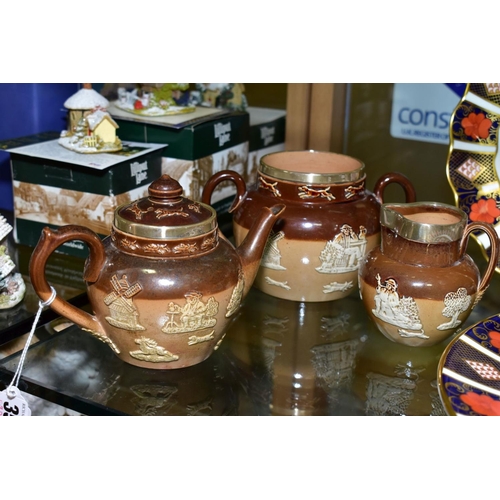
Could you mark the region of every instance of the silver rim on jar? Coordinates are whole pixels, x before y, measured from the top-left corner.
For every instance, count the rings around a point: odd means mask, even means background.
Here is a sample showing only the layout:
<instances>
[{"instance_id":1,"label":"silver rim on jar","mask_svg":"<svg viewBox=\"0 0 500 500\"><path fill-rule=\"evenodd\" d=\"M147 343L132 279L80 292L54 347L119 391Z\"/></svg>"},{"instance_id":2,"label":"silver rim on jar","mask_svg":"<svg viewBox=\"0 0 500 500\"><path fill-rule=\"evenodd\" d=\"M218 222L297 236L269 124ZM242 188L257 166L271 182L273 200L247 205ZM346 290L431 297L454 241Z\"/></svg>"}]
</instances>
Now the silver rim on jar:
<instances>
[{"instance_id":1,"label":"silver rim on jar","mask_svg":"<svg viewBox=\"0 0 500 500\"><path fill-rule=\"evenodd\" d=\"M357 181L363 177L365 165L358 159L341 154L311 150L302 151L286 151L271 153L263 156L260 161L259 171L263 174L277 179L308 184L339 184Z\"/></svg>"},{"instance_id":2,"label":"silver rim on jar","mask_svg":"<svg viewBox=\"0 0 500 500\"><path fill-rule=\"evenodd\" d=\"M390 229L402 237L413 241L425 243L440 243L456 241L461 239L467 223L467 215L461 210L451 205L435 202L416 202L403 204L387 203L382 205L380 215L380 224ZM423 214L446 214L452 217L452 221L448 223L425 223L420 221L412 220L411 218Z\"/></svg>"}]
</instances>

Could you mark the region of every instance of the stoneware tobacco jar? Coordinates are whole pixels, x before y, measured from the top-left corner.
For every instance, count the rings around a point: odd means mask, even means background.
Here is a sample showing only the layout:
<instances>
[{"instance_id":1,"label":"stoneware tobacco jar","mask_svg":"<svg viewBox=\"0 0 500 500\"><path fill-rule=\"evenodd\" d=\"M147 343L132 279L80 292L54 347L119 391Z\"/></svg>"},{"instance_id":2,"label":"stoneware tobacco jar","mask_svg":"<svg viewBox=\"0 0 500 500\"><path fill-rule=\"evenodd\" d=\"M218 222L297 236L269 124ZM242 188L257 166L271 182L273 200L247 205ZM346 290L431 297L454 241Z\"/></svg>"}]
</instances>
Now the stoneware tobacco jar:
<instances>
[{"instance_id":1,"label":"stoneware tobacco jar","mask_svg":"<svg viewBox=\"0 0 500 500\"><path fill-rule=\"evenodd\" d=\"M357 159L336 153L313 151L283 151L262 156L258 172L258 181L247 188L244 180L237 172L227 170L214 174L205 185L202 201L210 203L212 193L219 183L228 180L235 183L238 192L232 208L234 237L237 244L243 240L260 210L277 202L284 203L287 208L275 225L269 237L254 286L264 292L275 297L296 301L315 302L330 301L343 298L357 289L357 273L360 259L380 241L379 213L384 189L388 184L397 183L403 188L407 202L415 202L415 191L409 179L398 173L387 173L376 182L373 194L365 188L366 177L363 163Z\"/></svg>"},{"instance_id":2,"label":"stoneware tobacco jar","mask_svg":"<svg viewBox=\"0 0 500 500\"><path fill-rule=\"evenodd\" d=\"M404 204L384 204L381 209L381 245L371 250L361 262L359 270L359 287L362 300L368 314L382 333L392 341L411 346L432 346L446 339L459 330L487 288L498 262L499 242L495 229L489 224L482 222L467 223L467 215L460 209L453 206L434 202L419 202ZM484 232L491 242L491 253L488 266L482 278L474 261L466 252L469 235L479 231Z\"/></svg>"},{"instance_id":3,"label":"stoneware tobacco jar","mask_svg":"<svg viewBox=\"0 0 500 500\"><path fill-rule=\"evenodd\" d=\"M88 314L57 295L49 307L106 343L124 361L133 365L155 369L170 369L186 367L202 362L220 345L230 320L253 283L272 226L284 209L283 203L260 210L246 239L235 249L219 230L215 210L206 204L183 198L181 185L168 175L164 175L149 186L149 196L116 209L110 235L102 240L92 231L82 226L68 225L55 230L45 227L30 260L30 276L34 290L44 302L51 297L51 288L45 276L45 267L48 259L58 246L70 240L81 240L89 246L89 255L84 268L84 277L93 314Z\"/></svg>"}]
</instances>

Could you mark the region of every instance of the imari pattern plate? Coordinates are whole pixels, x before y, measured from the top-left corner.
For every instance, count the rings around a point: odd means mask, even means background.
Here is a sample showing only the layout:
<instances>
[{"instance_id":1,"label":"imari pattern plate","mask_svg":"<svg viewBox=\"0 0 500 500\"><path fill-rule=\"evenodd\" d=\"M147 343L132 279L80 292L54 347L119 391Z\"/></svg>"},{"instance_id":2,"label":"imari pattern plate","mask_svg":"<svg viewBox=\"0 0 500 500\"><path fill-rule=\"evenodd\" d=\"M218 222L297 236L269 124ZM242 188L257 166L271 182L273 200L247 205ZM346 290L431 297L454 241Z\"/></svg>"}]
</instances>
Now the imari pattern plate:
<instances>
[{"instance_id":1,"label":"imari pattern plate","mask_svg":"<svg viewBox=\"0 0 500 500\"><path fill-rule=\"evenodd\" d=\"M500 159L498 155L498 133L500 117L500 83L469 83L460 102L453 112L450 123L450 147L447 164L447 176L454 193L457 206L467 214L470 221L482 221L492 223L500 234ZM488 258L490 242L485 233L473 234ZM496 271L500 271L498 264Z\"/></svg>"},{"instance_id":2,"label":"imari pattern plate","mask_svg":"<svg viewBox=\"0 0 500 500\"><path fill-rule=\"evenodd\" d=\"M500 316L496 315L477 323L457 336L447 347L441 357L438 367L438 389L441 400L448 415L466 416L491 415L500 416Z\"/></svg>"}]
</instances>

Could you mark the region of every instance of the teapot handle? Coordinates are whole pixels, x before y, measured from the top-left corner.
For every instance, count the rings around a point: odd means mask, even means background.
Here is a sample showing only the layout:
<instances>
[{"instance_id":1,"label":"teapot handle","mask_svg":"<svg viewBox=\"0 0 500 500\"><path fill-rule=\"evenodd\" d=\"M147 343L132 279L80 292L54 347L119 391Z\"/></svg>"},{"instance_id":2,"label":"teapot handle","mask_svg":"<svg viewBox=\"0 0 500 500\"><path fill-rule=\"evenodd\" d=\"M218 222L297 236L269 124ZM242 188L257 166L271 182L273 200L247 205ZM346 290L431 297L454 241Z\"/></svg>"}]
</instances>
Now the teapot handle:
<instances>
[{"instance_id":1,"label":"teapot handle","mask_svg":"<svg viewBox=\"0 0 500 500\"><path fill-rule=\"evenodd\" d=\"M406 199L406 203L416 202L416 192L414 187L412 183L409 178L402 174L397 172L391 172L383 175L379 178L375 184L374 189L374 194L379 202L383 204L383 193L386 187L390 184L395 183L401 185L405 193Z\"/></svg>"},{"instance_id":2,"label":"teapot handle","mask_svg":"<svg viewBox=\"0 0 500 500\"><path fill-rule=\"evenodd\" d=\"M497 267L500 249L500 241L497 233L495 229L491 224L479 221L475 221L468 224L465 228L460 246L460 256L464 255L467 247L470 233L474 231L482 231L486 233L490 241L490 254L487 268L478 286L477 294L478 300L479 300L487 288L492 277Z\"/></svg>"},{"instance_id":3,"label":"teapot handle","mask_svg":"<svg viewBox=\"0 0 500 500\"><path fill-rule=\"evenodd\" d=\"M73 240L80 240L87 244L90 252L84 268L84 281L89 282L97 281L105 260L105 253L103 245L98 235L86 227L75 225L66 225L56 230L46 227L42 231L41 237L30 258L29 267L30 280L34 290L42 301L47 301L52 294L52 290L46 278L46 265L49 257L61 244ZM104 333L96 317L74 306L57 295L50 306L54 311L72 321L83 328L95 332Z\"/></svg>"},{"instance_id":4,"label":"teapot handle","mask_svg":"<svg viewBox=\"0 0 500 500\"><path fill-rule=\"evenodd\" d=\"M242 176L238 172L230 170L221 170L212 176L207 182L203 190L201 202L211 205L211 196L216 186L223 181L232 181L236 186L237 194L228 212L231 213L239 207L247 191L245 182Z\"/></svg>"}]
</instances>

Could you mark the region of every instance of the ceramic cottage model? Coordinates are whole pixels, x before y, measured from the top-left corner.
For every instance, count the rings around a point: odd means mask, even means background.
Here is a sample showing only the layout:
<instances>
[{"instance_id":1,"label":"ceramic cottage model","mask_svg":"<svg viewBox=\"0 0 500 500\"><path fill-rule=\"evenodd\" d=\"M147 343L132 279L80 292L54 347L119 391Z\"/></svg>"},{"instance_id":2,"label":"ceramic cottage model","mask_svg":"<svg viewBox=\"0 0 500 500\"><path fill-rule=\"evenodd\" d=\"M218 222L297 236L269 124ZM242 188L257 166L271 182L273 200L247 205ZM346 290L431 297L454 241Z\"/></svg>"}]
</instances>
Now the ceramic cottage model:
<instances>
[{"instance_id":1,"label":"ceramic cottage model","mask_svg":"<svg viewBox=\"0 0 500 500\"><path fill-rule=\"evenodd\" d=\"M248 101L244 93L245 89L244 84L238 83L196 83L196 91L191 91L190 98L191 103L198 106L219 108L234 111L245 111L248 106Z\"/></svg>"},{"instance_id":2,"label":"ceramic cottage model","mask_svg":"<svg viewBox=\"0 0 500 500\"><path fill-rule=\"evenodd\" d=\"M94 153L115 152L122 149L122 144L116 133L118 125L106 110L109 105L109 101L91 88L89 84L84 84L83 88L65 101L64 106L69 110L68 119L68 129L62 132L58 143L66 148L81 153Z\"/></svg>"},{"instance_id":3,"label":"ceramic cottage model","mask_svg":"<svg viewBox=\"0 0 500 500\"><path fill-rule=\"evenodd\" d=\"M150 185L148 197L116 209L111 234L102 241L93 231L81 226L67 225L56 231L45 228L30 260L30 275L34 290L45 301L52 295L44 270L50 254L63 242L80 239L89 246L90 254L85 266L84 277L87 283L89 300L95 315L84 312L57 296L51 305L52 309L74 322L110 346L121 359L133 365L156 369L182 368L196 364L207 358L221 343L227 326L253 282L271 228L285 207L281 204L261 211L247 237L236 250L219 231L215 211L211 206L184 198L181 185L166 174Z\"/></svg>"},{"instance_id":4,"label":"ceramic cottage model","mask_svg":"<svg viewBox=\"0 0 500 500\"><path fill-rule=\"evenodd\" d=\"M8 309L13 307L22 301L24 297L26 288L23 278L20 273L13 272L15 268L15 264L9 254L6 242L6 238L13 228L2 215L0 218L0 309Z\"/></svg>"},{"instance_id":5,"label":"ceramic cottage model","mask_svg":"<svg viewBox=\"0 0 500 500\"><path fill-rule=\"evenodd\" d=\"M222 171L214 175L206 184L202 200L208 202L216 185L225 180L233 181L237 188L237 197L233 214L233 226L236 243L242 241L261 207L269 206L278 201L286 205L286 211L275 226L269 238L258 275L255 281L255 286L266 293L279 298L298 301L317 302L341 299L357 289L357 276L359 263L366 253L379 244L380 234L379 214L384 188L390 183L399 183L406 193L406 201L415 201L415 191L409 180L401 174L391 173L383 176L377 181L373 194L365 189L364 163L356 159L335 153L309 151L285 151L266 155L261 158L257 184L247 187L243 179L234 171Z\"/></svg>"},{"instance_id":6,"label":"ceramic cottage model","mask_svg":"<svg viewBox=\"0 0 500 500\"><path fill-rule=\"evenodd\" d=\"M498 260L499 245L497 233L491 225L481 222L474 222L467 225L467 215L462 210L449 205L432 202L403 204L386 204L381 207L382 238L380 247L374 248L361 262L359 272L359 288L364 305L369 315L383 334L393 341L411 346L431 346L444 340L460 329L474 307L478 303L488 286ZM485 232L491 243L491 253L489 265L482 279L473 260L465 253L469 234L479 231Z\"/></svg>"},{"instance_id":7,"label":"ceramic cottage model","mask_svg":"<svg viewBox=\"0 0 500 500\"><path fill-rule=\"evenodd\" d=\"M119 109L138 115L155 117L181 114L194 112L196 110L195 106L183 105L183 92L188 89L189 84L183 83L162 83L158 84L138 84L137 88L129 91L123 87L117 88L118 99L112 103Z\"/></svg>"}]
</instances>

